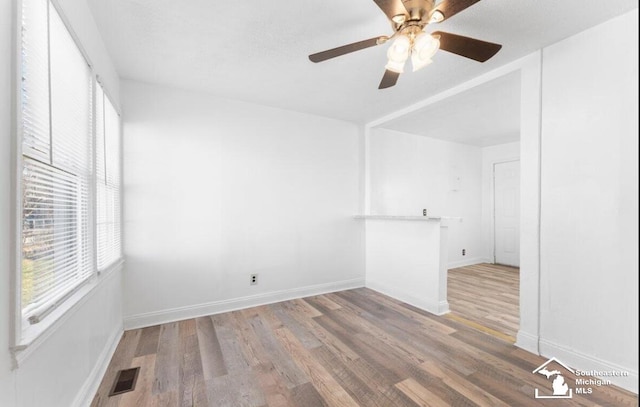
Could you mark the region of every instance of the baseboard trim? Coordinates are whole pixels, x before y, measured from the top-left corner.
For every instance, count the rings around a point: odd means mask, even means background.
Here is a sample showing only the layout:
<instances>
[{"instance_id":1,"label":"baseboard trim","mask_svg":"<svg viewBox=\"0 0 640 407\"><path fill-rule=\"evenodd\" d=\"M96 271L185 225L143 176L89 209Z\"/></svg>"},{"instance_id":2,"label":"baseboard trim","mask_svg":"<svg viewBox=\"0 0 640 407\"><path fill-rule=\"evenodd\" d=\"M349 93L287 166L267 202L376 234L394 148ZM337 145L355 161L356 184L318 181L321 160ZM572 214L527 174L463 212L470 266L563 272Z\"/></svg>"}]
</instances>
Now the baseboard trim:
<instances>
[{"instance_id":1,"label":"baseboard trim","mask_svg":"<svg viewBox=\"0 0 640 407\"><path fill-rule=\"evenodd\" d=\"M237 298L158 311L127 316L124 319L124 326L125 330L141 328L166 323L221 313L284 301L293 299L351 289L364 287L364 278L357 278L348 280L271 292Z\"/></svg>"},{"instance_id":2,"label":"baseboard trim","mask_svg":"<svg viewBox=\"0 0 640 407\"><path fill-rule=\"evenodd\" d=\"M450 262L447 264L447 268L450 269L468 266L483 263L492 263L491 259L479 257L474 257L476 258L473 258L461 260Z\"/></svg>"},{"instance_id":3,"label":"baseboard trim","mask_svg":"<svg viewBox=\"0 0 640 407\"><path fill-rule=\"evenodd\" d=\"M515 346L537 355L539 354L538 345L539 337L536 335L520 330L519 330L517 334L516 339Z\"/></svg>"},{"instance_id":4,"label":"baseboard trim","mask_svg":"<svg viewBox=\"0 0 640 407\"><path fill-rule=\"evenodd\" d=\"M449 313L449 303L445 300L437 302L427 300L423 298L419 298L401 291L402 290L391 289L375 282L367 281L365 285L368 288L395 299L406 303L428 312L432 314L441 316Z\"/></svg>"},{"instance_id":5,"label":"baseboard trim","mask_svg":"<svg viewBox=\"0 0 640 407\"><path fill-rule=\"evenodd\" d=\"M75 398L72 407L85 407L91 405L93 399L106 372L112 357L122 337L124 331L121 326L119 329L112 334L100 355L87 379L86 379Z\"/></svg>"},{"instance_id":6,"label":"baseboard trim","mask_svg":"<svg viewBox=\"0 0 640 407\"><path fill-rule=\"evenodd\" d=\"M638 393L638 379L639 381L638 371L633 370L590 355L588 355L567 347L544 339L540 339L540 352L543 357L556 357L573 368L583 371L589 371L593 370L600 371L625 371L630 374L625 377L606 377L605 379L610 380L613 384L631 392Z\"/></svg>"}]
</instances>

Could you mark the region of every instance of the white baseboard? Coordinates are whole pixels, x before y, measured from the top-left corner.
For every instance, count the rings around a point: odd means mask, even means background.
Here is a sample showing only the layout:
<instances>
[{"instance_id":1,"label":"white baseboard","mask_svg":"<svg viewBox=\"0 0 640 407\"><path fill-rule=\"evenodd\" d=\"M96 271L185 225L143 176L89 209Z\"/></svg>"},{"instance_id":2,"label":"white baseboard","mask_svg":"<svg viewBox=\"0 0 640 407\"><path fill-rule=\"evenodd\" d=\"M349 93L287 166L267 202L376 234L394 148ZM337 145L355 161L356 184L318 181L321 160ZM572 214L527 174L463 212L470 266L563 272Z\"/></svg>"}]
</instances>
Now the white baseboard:
<instances>
[{"instance_id":1,"label":"white baseboard","mask_svg":"<svg viewBox=\"0 0 640 407\"><path fill-rule=\"evenodd\" d=\"M387 287L383 285L370 281L367 281L365 286L368 288L393 298L411 305L435 315L443 315L449 313L449 304L446 300L437 302L428 300L424 298L419 298L396 289Z\"/></svg>"},{"instance_id":2,"label":"white baseboard","mask_svg":"<svg viewBox=\"0 0 640 407\"><path fill-rule=\"evenodd\" d=\"M124 330L134 329L199 317L242 309L257 306L332 292L364 287L364 278L357 278L348 280L284 290L225 300L146 313L127 316L124 319Z\"/></svg>"},{"instance_id":3,"label":"white baseboard","mask_svg":"<svg viewBox=\"0 0 640 407\"><path fill-rule=\"evenodd\" d=\"M461 260L450 262L446 265L448 269L463 267L482 263L492 263L491 259L479 257L474 257L476 258L473 258Z\"/></svg>"},{"instance_id":4,"label":"white baseboard","mask_svg":"<svg viewBox=\"0 0 640 407\"><path fill-rule=\"evenodd\" d=\"M120 328L112 334L90 373L77 394L72 405L74 407L85 407L90 406L101 382L105 374L112 357L122 337L124 330Z\"/></svg>"},{"instance_id":5,"label":"white baseboard","mask_svg":"<svg viewBox=\"0 0 640 407\"><path fill-rule=\"evenodd\" d=\"M538 336L521 330L519 330L516 337L516 341L515 346L537 355L538 355L538 340L539 340Z\"/></svg>"},{"instance_id":6,"label":"white baseboard","mask_svg":"<svg viewBox=\"0 0 640 407\"><path fill-rule=\"evenodd\" d=\"M575 369L583 371L589 371L593 370L600 371L625 371L630 374L625 377L609 377L603 378L611 381L615 385L632 392L638 394L638 382L639 378L637 370L634 370L591 356L544 339L540 339L540 352L543 357L555 357Z\"/></svg>"}]
</instances>

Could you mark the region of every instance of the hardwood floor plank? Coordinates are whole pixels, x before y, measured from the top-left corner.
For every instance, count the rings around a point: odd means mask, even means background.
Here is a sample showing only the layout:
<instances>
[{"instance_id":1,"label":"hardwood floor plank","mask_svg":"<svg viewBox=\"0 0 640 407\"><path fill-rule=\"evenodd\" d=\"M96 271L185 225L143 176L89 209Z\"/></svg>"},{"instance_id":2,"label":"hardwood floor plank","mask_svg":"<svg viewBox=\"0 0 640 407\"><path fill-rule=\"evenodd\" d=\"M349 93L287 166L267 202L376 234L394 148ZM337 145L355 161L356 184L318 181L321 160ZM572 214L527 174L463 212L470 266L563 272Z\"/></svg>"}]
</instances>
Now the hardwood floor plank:
<instances>
[{"instance_id":1,"label":"hardwood floor plank","mask_svg":"<svg viewBox=\"0 0 640 407\"><path fill-rule=\"evenodd\" d=\"M398 406L393 401L380 392L376 391L375 384L367 380L368 377L361 377L352 369L327 348L325 346L311 350L312 354L360 406L367 407L385 407Z\"/></svg>"},{"instance_id":2,"label":"hardwood floor plank","mask_svg":"<svg viewBox=\"0 0 640 407\"><path fill-rule=\"evenodd\" d=\"M471 403L458 393L448 388L438 378L431 376L426 372L420 370L416 366L423 361L419 352L407 345L403 344L391 337L385 334L373 324L365 324L363 320L358 325L358 329L353 330L352 336L356 338L362 346L360 349L376 349L379 354L385 355L386 363L384 367L397 375L397 377L410 376L421 381L421 383L428 384L433 391L451 404L462 406L465 405L471 405ZM335 311L330 314L325 314L324 318L332 318L340 325L350 325L354 328L354 321L358 317L346 318L342 311ZM371 356L375 361L375 356L371 354ZM398 380L392 380L393 383Z\"/></svg>"},{"instance_id":3,"label":"hardwood floor plank","mask_svg":"<svg viewBox=\"0 0 640 407\"><path fill-rule=\"evenodd\" d=\"M515 386L499 378L494 378L486 375L486 373L475 373L467 377L470 382L488 392L510 406L537 406L544 405L534 398L533 389L529 391L525 388L523 391L522 386L513 387Z\"/></svg>"},{"instance_id":4,"label":"hardwood floor plank","mask_svg":"<svg viewBox=\"0 0 640 407\"><path fill-rule=\"evenodd\" d=\"M306 383L295 387L292 390L294 402L293 407L301 406L318 407L332 407L326 403L315 388L311 383Z\"/></svg>"},{"instance_id":5,"label":"hardwood floor plank","mask_svg":"<svg viewBox=\"0 0 640 407\"><path fill-rule=\"evenodd\" d=\"M176 390L170 390L153 396L153 399L149 405L154 407L158 406L159 407L178 407L178 396Z\"/></svg>"},{"instance_id":6,"label":"hardwood floor plank","mask_svg":"<svg viewBox=\"0 0 640 407\"><path fill-rule=\"evenodd\" d=\"M110 391L119 370L125 369L130 367L141 336L141 330L133 330L131 331L125 331L119 343L107 369L97 392L92 402L91 407L117 407L119 398L107 397Z\"/></svg>"},{"instance_id":7,"label":"hardwood floor plank","mask_svg":"<svg viewBox=\"0 0 640 407\"><path fill-rule=\"evenodd\" d=\"M484 263L448 270L448 279L447 288L451 314L462 318L458 322L470 321L474 324L489 328L505 335L502 339L508 339L515 343L515 337L519 328L519 269L505 266ZM494 332L487 331L490 335Z\"/></svg>"},{"instance_id":8,"label":"hardwood floor plank","mask_svg":"<svg viewBox=\"0 0 640 407\"><path fill-rule=\"evenodd\" d=\"M638 396L613 386L594 388L593 394L574 394L571 400L538 400L533 397L535 389L550 389L550 381L542 375L531 373L547 359L519 349L508 342L452 319L435 316L371 290L362 288L285 302L125 332L92 402L91 407L184 407L188 406L317 407L355 406L370 407L411 407L428 405L465 407L546 406L638 406ZM140 365L141 369L136 390L107 398L117 370ZM478 265L465 272L473 277L487 274L481 290L497 288L501 278L513 285L517 277L512 273L500 278L490 265ZM481 294L483 311L515 299L512 295L503 295L504 299L486 299ZM485 314L484 320L499 323L514 323L509 314ZM568 373L565 377L570 386L574 385L576 377ZM463 274L461 280L463 290L471 289ZM509 274L509 269L503 267L498 270Z\"/></svg>"},{"instance_id":9,"label":"hardwood floor plank","mask_svg":"<svg viewBox=\"0 0 640 407\"><path fill-rule=\"evenodd\" d=\"M196 321L192 319L179 322L181 353L181 358L179 372L180 381L178 389L178 400L181 407L208 406L207 393L200 351L197 334Z\"/></svg>"},{"instance_id":10,"label":"hardwood floor plank","mask_svg":"<svg viewBox=\"0 0 640 407\"><path fill-rule=\"evenodd\" d=\"M424 311L404 303L371 290L362 289L357 291L367 297L370 301L374 301L398 312L408 319L416 322L425 330L432 332L437 332L441 334L446 335L456 332L457 330L433 318L433 316Z\"/></svg>"},{"instance_id":11,"label":"hardwood floor plank","mask_svg":"<svg viewBox=\"0 0 640 407\"><path fill-rule=\"evenodd\" d=\"M370 365L384 376L394 383L402 380L406 378L405 374L399 376L389 365L391 364L386 356L379 353L378 350L369 348L367 345L357 338L348 330L342 327L326 316L316 318L317 322L339 339L347 346L355 352Z\"/></svg>"},{"instance_id":12,"label":"hardwood floor plank","mask_svg":"<svg viewBox=\"0 0 640 407\"><path fill-rule=\"evenodd\" d=\"M179 348L177 344L179 340L179 322L174 322L161 325L159 337L158 350L156 355L155 374L155 380L152 392L155 395L169 392L173 392L177 394L179 379L179 372L178 368L180 363Z\"/></svg>"},{"instance_id":13,"label":"hardwood floor plank","mask_svg":"<svg viewBox=\"0 0 640 407\"><path fill-rule=\"evenodd\" d=\"M267 364L269 365L260 365L257 369L257 377L265 398L266 404L270 407L292 407L296 405L294 394L294 391L290 390L282 378L276 370L272 363Z\"/></svg>"},{"instance_id":14,"label":"hardwood floor plank","mask_svg":"<svg viewBox=\"0 0 640 407\"><path fill-rule=\"evenodd\" d=\"M292 388L308 382L310 380L293 360L292 355L286 351L276 336L277 330L272 331L269 326L262 317L264 309L258 314L253 314L248 321L265 351L271 357L271 362L280 375L287 384L288 388Z\"/></svg>"},{"instance_id":15,"label":"hardwood floor plank","mask_svg":"<svg viewBox=\"0 0 640 407\"><path fill-rule=\"evenodd\" d=\"M449 407L450 405L411 378L410 378L395 385L398 388L416 403L420 406L431 407Z\"/></svg>"},{"instance_id":16,"label":"hardwood floor plank","mask_svg":"<svg viewBox=\"0 0 640 407\"><path fill-rule=\"evenodd\" d=\"M269 307L278 318L300 341L308 350L322 346L321 342L301 324L294 318L287 313L280 304L274 304Z\"/></svg>"},{"instance_id":17,"label":"hardwood floor plank","mask_svg":"<svg viewBox=\"0 0 640 407\"><path fill-rule=\"evenodd\" d=\"M283 310L284 310L297 321L325 346L331 348L342 360L347 362L355 360L359 358L359 355L341 341L334 335L321 326L315 319L309 318L305 315L301 315L292 308L288 302L280 303Z\"/></svg>"},{"instance_id":18,"label":"hardwood floor plank","mask_svg":"<svg viewBox=\"0 0 640 407\"><path fill-rule=\"evenodd\" d=\"M312 306L304 299L296 299L291 301L294 305L296 307L304 314L311 318L317 317L322 315L322 313Z\"/></svg>"},{"instance_id":19,"label":"hardwood floor plank","mask_svg":"<svg viewBox=\"0 0 640 407\"><path fill-rule=\"evenodd\" d=\"M479 407L510 407L510 406L477 386L471 383L463 376L456 371L442 364L435 363L434 361L426 361L420 365L421 368L433 375L441 379L445 384L464 396Z\"/></svg>"},{"instance_id":20,"label":"hardwood floor plank","mask_svg":"<svg viewBox=\"0 0 640 407\"><path fill-rule=\"evenodd\" d=\"M352 407L358 405L343 388L302 345L287 328L279 328L275 333L287 351L298 365L305 373L322 398L332 407Z\"/></svg>"},{"instance_id":21,"label":"hardwood floor plank","mask_svg":"<svg viewBox=\"0 0 640 407\"><path fill-rule=\"evenodd\" d=\"M215 378L207 383L208 393L208 398L212 407L261 407L266 405L266 401L261 388L256 385L259 381L257 373L249 371L231 373L227 375Z\"/></svg>"},{"instance_id":22,"label":"hardwood floor plank","mask_svg":"<svg viewBox=\"0 0 640 407\"><path fill-rule=\"evenodd\" d=\"M155 370L156 354L148 354L148 355L136 357L131 361L131 366L140 368L134 391L115 396L119 398L118 407L137 407L150 405L153 396L152 391L155 378Z\"/></svg>"},{"instance_id":23,"label":"hardwood floor plank","mask_svg":"<svg viewBox=\"0 0 640 407\"><path fill-rule=\"evenodd\" d=\"M455 360L454 367L464 374L469 374L475 371L475 360L467 355L461 355L457 352L453 352L447 347L440 346L440 344L447 341L449 336L444 334L438 330L434 331L418 329L401 321L382 319L377 318L361 308L351 304L342 308L352 310L354 314L365 320L370 321L372 325L377 325L384 331L405 343L416 353L424 357L432 357L444 363L451 363Z\"/></svg>"},{"instance_id":24,"label":"hardwood floor plank","mask_svg":"<svg viewBox=\"0 0 640 407\"><path fill-rule=\"evenodd\" d=\"M226 370L229 374L249 372L251 364L246 358L242 349L237 335L232 323L230 314L218 314L211 317L223 358Z\"/></svg>"},{"instance_id":25,"label":"hardwood floor plank","mask_svg":"<svg viewBox=\"0 0 640 407\"><path fill-rule=\"evenodd\" d=\"M213 322L210 317L201 317L195 319L196 323L196 330L201 359L203 370L204 380L206 381L216 377L222 376L227 374L227 372L219 343L213 326Z\"/></svg>"},{"instance_id":26,"label":"hardwood floor plank","mask_svg":"<svg viewBox=\"0 0 640 407\"><path fill-rule=\"evenodd\" d=\"M238 339L238 346L244 355L245 359L251 368L256 367L264 363L268 363L268 359L264 358L265 351L251 326L240 310L228 313L229 321L235 332Z\"/></svg>"},{"instance_id":27,"label":"hardwood floor plank","mask_svg":"<svg viewBox=\"0 0 640 407\"><path fill-rule=\"evenodd\" d=\"M135 352L134 356L137 357L158 353L157 352L160 330L160 325L142 328L138 345Z\"/></svg>"},{"instance_id":28,"label":"hardwood floor plank","mask_svg":"<svg viewBox=\"0 0 640 407\"><path fill-rule=\"evenodd\" d=\"M311 297L310 298L314 299L317 303L322 305L324 309L329 310L329 311L336 310L341 308L341 305L338 304L331 300L328 296L324 295L320 295Z\"/></svg>"}]
</instances>

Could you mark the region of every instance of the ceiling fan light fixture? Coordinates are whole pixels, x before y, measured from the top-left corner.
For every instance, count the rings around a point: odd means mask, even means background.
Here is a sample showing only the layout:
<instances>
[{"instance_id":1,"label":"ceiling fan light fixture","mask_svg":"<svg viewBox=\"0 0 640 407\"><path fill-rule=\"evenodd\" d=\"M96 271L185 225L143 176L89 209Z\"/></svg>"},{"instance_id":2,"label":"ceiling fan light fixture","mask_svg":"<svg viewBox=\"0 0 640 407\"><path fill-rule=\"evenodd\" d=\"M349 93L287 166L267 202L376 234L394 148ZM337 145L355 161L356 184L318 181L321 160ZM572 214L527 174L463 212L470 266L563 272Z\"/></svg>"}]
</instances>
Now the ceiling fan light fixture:
<instances>
[{"instance_id":1,"label":"ceiling fan light fixture","mask_svg":"<svg viewBox=\"0 0 640 407\"><path fill-rule=\"evenodd\" d=\"M412 47L412 43L408 36L404 35L401 35L397 37L389 48L387 52L388 61L385 68L396 73L403 73L406 60L409 58Z\"/></svg>"},{"instance_id":2,"label":"ceiling fan light fixture","mask_svg":"<svg viewBox=\"0 0 640 407\"><path fill-rule=\"evenodd\" d=\"M378 88L383 89L395 86L401 73L403 73L407 61L411 56L413 71L417 71L432 62L432 58L438 49L480 62L484 62L491 58L501 49L502 45L479 40L472 38L445 32L435 31L430 35L423 31L428 24L443 22L471 6L481 0L373 0L383 12L391 24L393 31L392 35L375 37L329 49L309 55L309 60L315 63L320 62L364 49L383 44L392 39L395 40L388 45L386 70Z\"/></svg>"},{"instance_id":3,"label":"ceiling fan light fixture","mask_svg":"<svg viewBox=\"0 0 640 407\"><path fill-rule=\"evenodd\" d=\"M433 62L431 58L420 58L418 54L417 53L413 53L411 57L413 72L415 72L432 63Z\"/></svg>"},{"instance_id":4,"label":"ceiling fan light fixture","mask_svg":"<svg viewBox=\"0 0 640 407\"><path fill-rule=\"evenodd\" d=\"M406 20L406 15L404 14L400 14L393 16L391 19L394 23L399 24L403 24Z\"/></svg>"},{"instance_id":5,"label":"ceiling fan light fixture","mask_svg":"<svg viewBox=\"0 0 640 407\"><path fill-rule=\"evenodd\" d=\"M438 23L442 22L445 18L444 14L439 10L435 10L432 14L429 21L430 25L432 23Z\"/></svg>"},{"instance_id":6,"label":"ceiling fan light fixture","mask_svg":"<svg viewBox=\"0 0 640 407\"><path fill-rule=\"evenodd\" d=\"M422 32L415 38L411 55L413 68L414 72L424 67L432 62L431 58L435 55L440 46L439 36L433 36L427 33Z\"/></svg>"},{"instance_id":7,"label":"ceiling fan light fixture","mask_svg":"<svg viewBox=\"0 0 640 407\"><path fill-rule=\"evenodd\" d=\"M387 55L388 59L394 61L403 62L407 60L411 51L411 40L405 35L399 35L394 41L387 51Z\"/></svg>"},{"instance_id":8,"label":"ceiling fan light fixture","mask_svg":"<svg viewBox=\"0 0 640 407\"><path fill-rule=\"evenodd\" d=\"M401 61L388 60L387 64L385 65L385 69L390 71L395 72L400 74L404 72L404 66L406 61Z\"/></svg>"}]
</instances>

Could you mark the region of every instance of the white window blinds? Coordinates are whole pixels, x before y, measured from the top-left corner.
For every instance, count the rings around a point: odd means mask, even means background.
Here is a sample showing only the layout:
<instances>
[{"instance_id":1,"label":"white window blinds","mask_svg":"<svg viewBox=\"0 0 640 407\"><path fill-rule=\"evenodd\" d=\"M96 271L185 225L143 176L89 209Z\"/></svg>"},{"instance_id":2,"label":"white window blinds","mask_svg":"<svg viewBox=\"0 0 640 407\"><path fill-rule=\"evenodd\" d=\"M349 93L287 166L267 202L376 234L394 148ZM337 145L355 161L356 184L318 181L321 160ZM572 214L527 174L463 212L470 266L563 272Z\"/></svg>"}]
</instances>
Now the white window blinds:
<instances>
[{"instance_id":1,"label":"white window blinds","mask_svg":"<svg viewBox=\"0 0 640 407\"><path fill-rule=\"evenodd\" d=\"M46 0L23 1L22 41L21 48L22 59L21 110L23 134L22 140L23 166L21 183L22 201L22 225L21 294L22 318L33 324L38 322L92 276L94 261L90 222L90 195L92 160L92 80L90 68L54 7Z\"/></svg>"},{"instance_id":2,"label":"white window blinds","mask_svg":"<svg viewBox=\"0 0 640 407\"><path fill-rule=\"evenodd\" d=\"M102 270L119 259L121 255L121 250L120 171L120 119L115 109L99 85L96 92L96 210L97 262L98 270Z\"/></svg>"}]
</instances>

